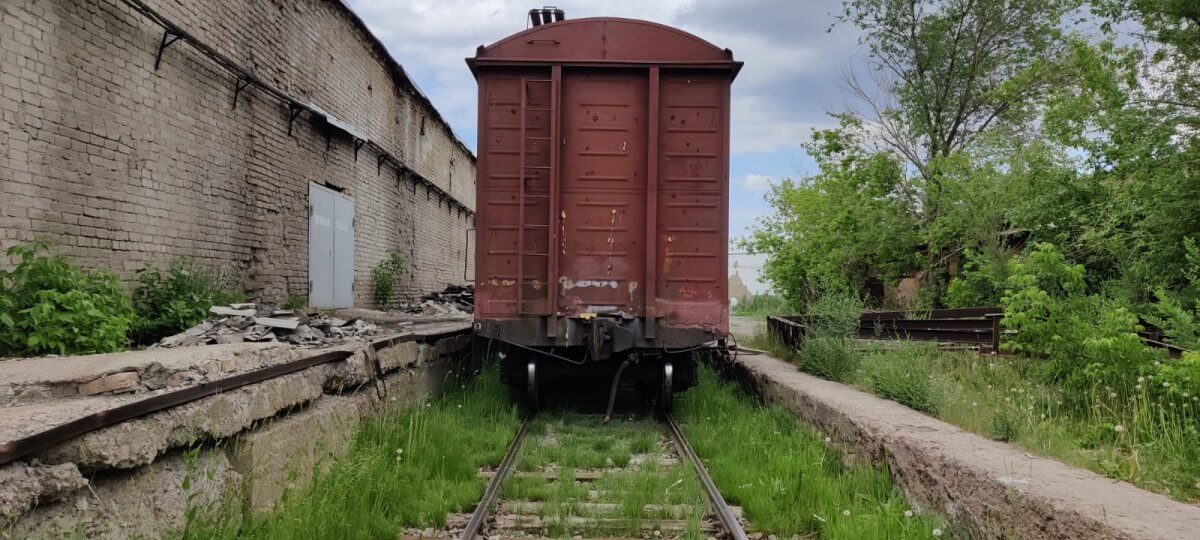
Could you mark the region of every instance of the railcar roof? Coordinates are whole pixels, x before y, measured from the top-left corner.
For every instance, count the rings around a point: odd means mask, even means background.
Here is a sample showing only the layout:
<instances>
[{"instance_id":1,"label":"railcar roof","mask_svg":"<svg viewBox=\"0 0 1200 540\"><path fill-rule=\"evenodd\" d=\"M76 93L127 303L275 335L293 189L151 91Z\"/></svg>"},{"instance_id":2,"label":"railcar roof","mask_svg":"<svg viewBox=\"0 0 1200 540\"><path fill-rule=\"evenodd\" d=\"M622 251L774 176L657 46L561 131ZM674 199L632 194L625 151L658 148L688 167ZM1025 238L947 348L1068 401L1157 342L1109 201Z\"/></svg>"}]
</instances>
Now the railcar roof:
<instances>
[{"instance_id":1,"label":"railcar roof","mask_svg":"<svg viewBox=\"0 0 1200 540\"><path fill-rule=\"evenodd\" d=\"M477 67L495 65L539 65L562 64L591 65L654 65L711 69L730 69L735 77L743 63L734 60L732 50L720 48L692 34L679 29L650 21L611 17L593 17L560 21L533 27L477 49L476 57L466 59L472 71L477 74Z\"/></svg>"}]
</instances>

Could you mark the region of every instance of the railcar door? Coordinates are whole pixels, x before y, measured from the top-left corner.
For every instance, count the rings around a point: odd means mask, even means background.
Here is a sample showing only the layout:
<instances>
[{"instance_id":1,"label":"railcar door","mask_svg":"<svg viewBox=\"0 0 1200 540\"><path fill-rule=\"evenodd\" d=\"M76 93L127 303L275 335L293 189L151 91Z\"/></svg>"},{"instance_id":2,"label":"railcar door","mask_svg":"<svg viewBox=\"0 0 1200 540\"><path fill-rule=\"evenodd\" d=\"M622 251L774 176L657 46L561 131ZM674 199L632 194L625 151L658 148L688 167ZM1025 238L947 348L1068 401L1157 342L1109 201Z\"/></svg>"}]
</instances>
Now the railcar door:
<instances>
[{"instance_id":1,"label":"railcar door","mask_svg":"<svg viewBox=\"0 0 1200 540\"><path fill-rule=\"evenodd\" d=\"M648 74L643 71L608 69L564 69L562 77L561 118L562 123L559 233L558 310L567 317L588 313L623 313L639 317L643 313L644 291L641 287L645 271L645 235Z\"/></svg>"}]
</instances>

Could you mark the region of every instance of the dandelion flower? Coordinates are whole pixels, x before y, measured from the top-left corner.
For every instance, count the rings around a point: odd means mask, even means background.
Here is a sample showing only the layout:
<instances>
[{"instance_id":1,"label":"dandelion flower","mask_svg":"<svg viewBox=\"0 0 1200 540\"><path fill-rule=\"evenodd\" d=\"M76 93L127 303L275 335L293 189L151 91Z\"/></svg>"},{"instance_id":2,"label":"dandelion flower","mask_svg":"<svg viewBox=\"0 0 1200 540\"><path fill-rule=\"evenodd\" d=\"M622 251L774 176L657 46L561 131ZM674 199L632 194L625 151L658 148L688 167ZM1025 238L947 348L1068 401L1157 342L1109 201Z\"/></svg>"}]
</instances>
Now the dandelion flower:
<instances>
[{"instance_id":1,"label":"dandelion flower","mask_svg":"<svg viewBox=\"0 0 1200 540\"><path fill-rule=\"evenodd\" d=\"M1118 433L1121 433L1125 431L1125 430L1124 426L1118 424L1113 427L1114 431Z\"/></svg>"},{"instance_id":2,"label":"dandelion flower","mask_svg":"<svg viewBox=\"0 0 1200 540\"><path fill-rule=\"evenodd\" d=\"M913 511L911 510L907 510L904 512L904 516L907 518L911 518L913 515Z\"/></svg>"},{"instance_id":3,"label":"dandelion flower","mask_svg":"<svg viewBox=\"0 0 1200 540\"><path fill-rule=\"evenodd\" d=\"M932 530L932 535L935 537L939 537L942 535L942 531L940 528L936 528Z\"/></svg>"},{"instance_id":4,"label":"dandelion flower","mask_svg":"<svg viewBox=\"0 0 1200 540\"><path fill-rule=\"evenodd\" d=\"M844 516L849 517L851 514L850 510L846 509L842 512L843 517Z\"/></svg>"}]
</instances>

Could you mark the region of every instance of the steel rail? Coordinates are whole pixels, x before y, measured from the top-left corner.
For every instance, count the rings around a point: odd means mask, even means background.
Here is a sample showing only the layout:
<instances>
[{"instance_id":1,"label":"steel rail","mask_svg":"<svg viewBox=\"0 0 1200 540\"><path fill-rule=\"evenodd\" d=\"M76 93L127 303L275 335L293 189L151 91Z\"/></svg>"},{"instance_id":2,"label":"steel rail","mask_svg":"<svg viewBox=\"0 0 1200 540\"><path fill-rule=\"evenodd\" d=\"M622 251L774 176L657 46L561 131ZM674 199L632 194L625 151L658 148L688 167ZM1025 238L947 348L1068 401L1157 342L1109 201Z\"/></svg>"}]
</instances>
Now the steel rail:
<instances>
[{"instance_id":1,"label":"steel rail","mask_svg":"<svg viewBox=\"0 0 1200 540\"><path fill-rule=\"evenodd\" d=\"M512 468L516 457L532 423L533 415L531 414L524 420L497 469L495 474L488 483L484 493L460 536L460 540L473 540L478 536L484 521L487 517L503 482Z\"/></svg>"},{"instance_id":2,"label":"steel rail","mask_svg":"<svg viewBox=\"0 0 1200 540\"><path fill-rule=\"evenodd\" d=\"M737 518L715 485L702 461L691 447L674 417L669 413L665 413L665 418L670 430L672 438L678 450L693 464L704 487L708 498L718 519L725 530L734 540L748 540L748 537Z\"/></svg>"},{"instance_id":3,"label":"steel rail","mask_svg":"<svg viewBox=\"0 0 1200 540\"><path fill-rule=\"evenodd\" d=\"M89 414L39 432L0 445L0 465L4 465L30 455L38 453L87 433L214 395L304 370L315 366L351 358L354 350L335 350L307 357L153 396L113 408ZM374 341L368 346L375 351L398 343L410 341L427 342L431 340L455 336L468 331L464 329L429 335L408 334ZM371 375L377 378L384 374L377 372Z\"/></svg>"}]
</instances>

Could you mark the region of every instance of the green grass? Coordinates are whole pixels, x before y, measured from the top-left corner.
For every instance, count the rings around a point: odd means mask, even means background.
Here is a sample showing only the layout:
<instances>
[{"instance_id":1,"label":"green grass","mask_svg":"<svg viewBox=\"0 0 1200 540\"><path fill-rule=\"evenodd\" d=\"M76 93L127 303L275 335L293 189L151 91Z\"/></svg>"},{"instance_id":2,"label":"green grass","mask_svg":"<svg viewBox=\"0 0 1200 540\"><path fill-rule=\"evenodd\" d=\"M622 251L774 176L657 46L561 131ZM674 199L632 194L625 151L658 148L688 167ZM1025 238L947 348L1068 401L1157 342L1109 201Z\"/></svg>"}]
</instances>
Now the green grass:
<instances>
[{"instance_id":1,"label":"green grass","mask_svg":"<svg viewBox=\"0 0 1200 540\"><path fill-rule=\"evenodd\" d=\"M517 471L555 471L556 479L520 477L510 477L502 487L502 498L507 501L534 501L542 504L540 516L552 524L546 532L550 536L568 537L581 534L587 536L616 534L636 537L642 528L653 528L660 519L683 519L687 527L685 538L702 538L701 520L707 512L707 503L693 469L686 463L665 467L659 465L659 456L673 456L673 452L666 444L665 428L655 420L640 417L618 418L606 425L595 415L566 413L541 414L535 421L518 459ZM566 525L572 517L611 518L620 520L601 529ZM574 481L575 471L603 471L602 477L590 483ZM689 505L682 515L674 515L660 505ZM597 509L589 503L616 504L616 509Z\"/></svg>"},{"instance_id":2,"label":"green grass","mask_svg":"<svg viewBox=\"0 0 1200 540\"><path fill-rule=\"evenodd\" d=\"M880 466L844 466L841 453L826 443L822 434L796 420L794 415L778 406L763 406L747 397L731 383L720 381L710 369L702 369L700 385L684 394L678 408L678 416L694 449L706 461L710 474L729 503L742 506L754 529L780 538L816 536L829 539L910 538L929 538L945 529L935 517L905 513L913 511L904 496L894 487L886 470Z\"/></svg>"},{"instance_id":3,"label":"green grass","mask_svg":"<svg viewBox=\"0 0 1200 540\"><path fill-rule=\"evenodd\" d=\"M519 424L518 412L510 403L495 371L486 371L466 385L432 402L365 421L354 437L350 452L316 476L308 490L288 494L273 513L245 518L228 504L221 512L191 521L183 536L191 538L394 538L407 527L442 527L447 513L469 511L481 495L487 481L478 477L479 467L500 462Z\"/></svg>"},{"instance_id":4,"label":"green grass","mask_svg":"<svg viewBox=\"0 0 1200 540\"><path fill-rule=\"evenodd\" d=\"M932 344L895 342L872 345L854 353L862 356L861 366L848 382L863 389L900 402L978 434L1017 445L1026 450L1109 476L1187 502L1200 502L1200 406L1195 395L1159 396L1149 390L1150 384L1161 384L1150 377L1130 388L1097 387L1074 391L1045 383L1035 359L984 356L970 351L943 351ZM757 335L751 346L768 349L776 356L797 361L797 356L771 340Z\"/></svg>"},{"instance_id":5,"label":"green grass","mask_svg":"<svg viewBox=\"0 0 1200 540\"><path fill-rule=\"evenodd\" d=\"M750 296L747 300L738 302L731 308L731 313L736 316L760 316L775 315L792 312L786 300L781 297L770 294L755 294Z\"/></svg>"}]
</instances>

